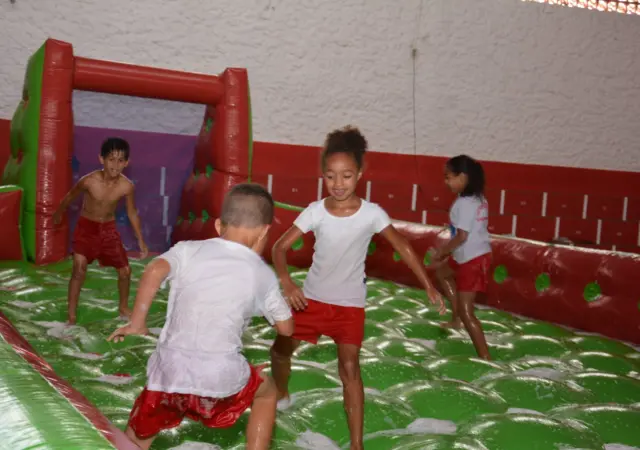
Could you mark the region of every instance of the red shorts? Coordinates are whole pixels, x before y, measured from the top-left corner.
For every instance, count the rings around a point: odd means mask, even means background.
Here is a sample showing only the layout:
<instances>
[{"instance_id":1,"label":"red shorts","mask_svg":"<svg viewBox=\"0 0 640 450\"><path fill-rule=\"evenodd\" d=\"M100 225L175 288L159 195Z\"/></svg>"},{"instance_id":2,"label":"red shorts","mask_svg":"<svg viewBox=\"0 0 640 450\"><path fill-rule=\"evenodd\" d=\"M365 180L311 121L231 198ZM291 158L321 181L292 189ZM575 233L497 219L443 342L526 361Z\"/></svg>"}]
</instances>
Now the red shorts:
<instances>
[{"instance_id":1,"label":"red shorts","mask_svg":"<svg viewBox=\"0 0 640 450\"><path fill-rule=\"evenodd\" d=\"M361 347L364 336L365 313L364 308L339 306L307 299L308 305L304 310L300 311L293 310L295 329L292 338L298 340L306 341L315 344L322 334L333 339L336 344L353 344Z\"/></svg>"},{"instance_id":2,"label":"red shorts","mask_svg":"<svg viewBox=\"0 0 640 450\"><path fill-rule=\"evenodd\" d=\"M251 366L251 375L245 387L239 392L229 397L221 399L188 394L167 393L156 391L150 391L145 388L135 402L128 423L139 439L147 439L166 429L174 428L180 425L185 416L195 421L199 421L206 426L212 428L225 428L233 426L241 415L251 406L256 392L263 381L260 374L264 366L258 368Z\"/></svg>"},{"instance_id":3,"label":"red shorts","mask_svg":"<svg viewBox=\"0 0 640 450\"><path fill-rule=\"evenodd\" d=\"M72 245L72 253L82 255L87 259L89 264L97 259L102 266L110 266L118 269L128 266L128 257L121 240L120 234L117 230L115 221L103 222L99 222L93 221L85 217L80 216L73 234Z\"/></svg>"},{"instance_id":4,"label":"red shorts","mask_svg":"<svg viewBox=\"0 0 640 450\"><path fill-rule=\"evenodd\" d=\"M492 257L490 253L483 255L475 258L463 264L458 264L451 256L449 259L449 265L455 273L456 283L456 287L459 292L486 292L488 287Z\"/></svg>"}]
</instances>

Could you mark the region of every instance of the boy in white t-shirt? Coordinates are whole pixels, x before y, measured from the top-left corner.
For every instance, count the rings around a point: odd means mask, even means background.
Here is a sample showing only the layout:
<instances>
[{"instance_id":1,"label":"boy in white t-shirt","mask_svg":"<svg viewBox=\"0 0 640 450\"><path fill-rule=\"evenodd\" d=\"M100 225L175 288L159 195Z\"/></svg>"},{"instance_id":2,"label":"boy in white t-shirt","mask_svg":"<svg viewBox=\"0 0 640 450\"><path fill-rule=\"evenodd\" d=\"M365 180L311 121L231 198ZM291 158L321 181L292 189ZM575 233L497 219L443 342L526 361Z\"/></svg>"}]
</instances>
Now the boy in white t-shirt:
<instances>
[{"instance_id":1,"label":"boy in white t-shirt","mask_svg":"<svg viewBox=\"0 0 640 450\"><path fill-rule=\"evenodd\" d=\"M452 237L448 243L433 253L434 265L439 265L437 275L451 302L453 315L452 321L442 325L446 327L460 328L463 324L468 332L480 357L489 360L490 356L481 324L474 314L474 304L477 293L487 291L492 252L488 227L488 203L483 193L485 181L483 168L477 161L465 155L460 155L449 160L445 167L445 183L458 196L450 211L450 229ZM451 254L448 265L438 264L443 262Z\"/></svg>"},{"instance_id":2,"label":"boy in white t-shirt","mask_svg":"<svg viewBox=\"0 0 640 450\"><path fill-rule=\"evenodd\" d=\"M382 208L355 195L356 184L362 175L362 165L367 142L357 129L347 127L328 134L322 156L323 174L329 197L311 204L298 216L293 225L275 244L272 252L274 265L287 299L294 309L295 331L291 338L278 335L271 350L272 372L284 407L289 402L288 386L291 364L291 356L302 340L315 344L321 335L330 336L337 345L339 374L343 385L344 401L351 438L351 449L363 449L364 395L359 363L360 349L364 336L366 287L365 260L369 243L373 235L378 233L387 239L423 285L432 303L439 302L441 315L445 312L444 302L428 279L421 259L417 258L410 244L391 224L389 217ZM287 270L286 253L295 241L310 230L316 235L313 260L302 290L292 281Z\"/></svg>"},{"instance_id":3,"label":"boy in white t-shirt","mask_svg":"<svg viewBox=\"0 0 640 450\"><path fill-rule=\"evenodd\" d=\"M252 407L247 429L247 449L268 449L275 420L276 390L273 381L247 362L241 353L243 332L253 316L264 316L282 336L290 336L294 330L291 309L280 293L279 283L273 271L261 258L273 218L273 199L261 185L241 184L231 188L224 201L221 217L215 223L220 238L198 241L181 241L147 266L141 279L130 323L114 332L108 339L118 341L128 335L147 334L146 315L155 294L165 280L171 281L166 320L154 352L149 359L147 369L147 385L136 401L131 413L126 433L141 449L148 449L160 430L177 427L186 416L212 428L231 427L248 407Z\"/></svg>"}]
</instances>

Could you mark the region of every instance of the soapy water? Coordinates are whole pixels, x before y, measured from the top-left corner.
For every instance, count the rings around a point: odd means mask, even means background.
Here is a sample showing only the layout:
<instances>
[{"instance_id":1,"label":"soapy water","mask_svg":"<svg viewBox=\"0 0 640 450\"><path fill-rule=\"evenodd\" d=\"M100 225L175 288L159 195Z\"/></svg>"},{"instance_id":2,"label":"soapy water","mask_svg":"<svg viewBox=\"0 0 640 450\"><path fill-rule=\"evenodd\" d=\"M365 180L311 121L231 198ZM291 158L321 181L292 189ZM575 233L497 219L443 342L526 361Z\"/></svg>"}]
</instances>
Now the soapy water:
<instances>
[{"instance_id":1,"label":"soapy water","mask_svg":"<svg viewBox=\"0 0 640 450\"><path fill-rule=\"evenodd\" d=\"M483 325L494 361L478 360L467 332L440 328L439 321L445 320L426 299L424 292L381 280L369 280L365 339L361 354L361 369L365 388L365 446L368 450L451 449L598 449L617 450L640 449L640 351L629 344L482 307L476 312ZM163 289L149 311L150 336L130 338L119 344L106 342L106 337L121 323L117 311L117 283L114 270L91 265L80 299L77 326L65 327L66 297L70 261L46 267L2 263L0 270L0 308L20 332L55 371L94 404L115 425L124 430L132 404L145 382L146 365L166 316L167 291ZM303 343L294 355L290 387L292 398L288 405L280 405L272 449L348 449L349 439L334 344L327 338L314 345ZM161 432L152 449L206 450L243 448L247 413L231 428L213 431L187 419L177 429ZM255 319L245 334L245 355L254 364L267 363L275 332L264 320ZM134 288L143 267L141 262L132 261ZM301 283L307 271L293 271L294 278ZM9 391L2 391L0 402L11 401Z\"/></svg>"}]
</instances>

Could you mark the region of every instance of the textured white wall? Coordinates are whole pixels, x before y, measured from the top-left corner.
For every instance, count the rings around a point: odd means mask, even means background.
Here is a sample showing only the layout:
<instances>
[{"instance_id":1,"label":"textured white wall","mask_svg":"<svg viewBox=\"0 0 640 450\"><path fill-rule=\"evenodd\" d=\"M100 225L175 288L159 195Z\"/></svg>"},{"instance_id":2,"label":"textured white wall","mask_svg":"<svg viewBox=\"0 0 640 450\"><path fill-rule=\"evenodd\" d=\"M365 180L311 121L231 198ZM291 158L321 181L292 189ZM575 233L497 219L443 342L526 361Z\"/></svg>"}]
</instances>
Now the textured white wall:
<instances>
[{"instance_id":1,"label":"textured white wall","mask_svg":"<svg viewBox=\"0 0 640 450\"><path fill-rule=\"evenodd\" d=\"M238 0L223 2L203 0L16 0L15 4L2 0L0 6L0 117L10 118L18 101L27 59L48 36L72 42L78 55L89 57L214 74L231 65L249 68L256 140L319 145L328 131L346 123L356 124L365 132L374 150L445 155L466 152L482 159L640 171L640 46L640 21L639 17L547 6L515 0L339 0ZM77 124L85 125L194 134L200 123L203 107L79 92L74 97ZM414 141L413 108L415 97L416 137ZM414 80L413 45L417 50Z\"/></svg>"}]
</instances>

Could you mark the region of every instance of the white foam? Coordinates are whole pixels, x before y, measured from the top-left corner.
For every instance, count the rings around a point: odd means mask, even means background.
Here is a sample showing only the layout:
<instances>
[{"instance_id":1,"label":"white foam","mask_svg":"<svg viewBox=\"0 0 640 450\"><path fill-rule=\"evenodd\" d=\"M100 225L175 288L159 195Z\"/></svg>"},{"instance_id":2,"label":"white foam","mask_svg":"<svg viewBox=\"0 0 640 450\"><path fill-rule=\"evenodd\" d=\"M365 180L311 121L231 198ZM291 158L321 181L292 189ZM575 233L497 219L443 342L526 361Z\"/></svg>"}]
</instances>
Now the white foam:
<instances>
[{"instance_id":1,"label":"white foam","mask_svg":"<svg viewBox=\"0 0 640 450\"><path fill-rule=\"evenodd\" d=\"M455 434L457 430L457 426L453 421L428 418L419 418L407 426L407 432L419 434Z\"/></svg>"},{"instance_id":2,"label":"white foam","mask_svg":"<svg viewBox=\"0 0 640 450\"><path fill-rule=\"evenodd\" d=\"M80 359L93 360L98 360L103 358L104 356L99 354L91 353L73 352L75 353L70 353L70 356L75 357Z\"/></svg>"},{"instance_id":3,"label":"white foam","mask_svg":"<svg viewBox=\"0 0 640 450\"><path fill-rule=\"evenodd\" d=\"M222 450L222 448L216 445L211 444L202 442L184 442L178 446L169 448L172 450Z\"/></svg>"},{"instance_id":4,"label":"white foam","mask_svg":"<svg viewBox=\"0 0 640 450\"><path fill-rule=\"evenodd\" d=\"M90 302L95 303L99 305L107 306L109 305L113 305L116 303L112 300L109 300L97 298L94 297L89 299Z\"/></svg>"},{"instance_id":5,"label":"white foam","mask_svg":"<svg viewBox=\"0 0 640 450\"><path fill-rule=\"evenodd\" d=\"M507 410L507 414L528 414L539 415L543 416L546 415L536 410L521 408L510 408Z\"/></svg>"},{"instance_id":6,"label":"white foam","mask_svg":"<svg viewBox=\"0 0 640 450\"><path fill-rule=\"evenodd\" d=\"M335 442L325 435L307 430L301 434L300 434L295 443L298 448L306 450L340 450L340 448Z\"/></svg>"},{"instance_id":7,"label":"white foam","mask_svg":"<svg viewBox=\"0 0 640 450\"><path fill-rule=\"evenodd\" d=\"M133 381L133 377L129 376L106 375L102 375L101 377L96 378L96 381L104 382L115 385L122 385L129 384Z\"/></svg>"},{"instance_id":8,"label":"white foam","mask_svg":"<svg viewBox=\"0 0 640 450\"><path fill-rule=\"evenodd\" d=\"M296 399L297 395L293 394L288 397L282 399L277 402L277 410L282 411L283 411L289 408L295 404Z\"/></svg>"},{"instance_id":9,"label":"white foam","mask_svg":"<svg viewBox=\"0 0 640 450\"><path fill-rule=\"evenodd\" d=\"M25 309L32 309L37 307L39 305L36 303L24 301L16 300L14 301L9 302L10 305Z\"/></svg>"},{"instance_id":10,"label":"white foam","mask_svg":"<svg viewBox=\"0 0 640 450\"><path fill-rule=\"evenodd\" d=\"M565 376L562 372L552 368L540 367L535 367L537 368L532 368L521 371L516 372L515 375L523 375L530 376L552 380L557 381L562 380Z\"/></svg>"},{"instance_id":11,"label":"white foam","mask_svg":"<svg viewBox=\"0 0 640 450\"><path fill-rule=\"evenodd\" d=\"M430 340L417 338L413 338L409 340L420 344L431 350L435 350L436 348L436 341L434 340Z\"/></svg>"},{"instance_id":12,"label":"white foam","mask_svg":"<svg viewBox=\"0 0 640 450\"><path fill-rule=\"evenodd\" d=\"M640 447L635 447L629 446L622 444L612 443L608 443L610 444L605 444L605 450L640 450Z\"/></svg>"},{"instance_id":13,"label":"white foam","mask_svg":"<svg viewBox=\"0 0 640 450\"><path fill-rule=\"evenodd\" d=\"M154 328L149 328L149 332L152 334L159 336L161 334L162 328L158 327L152 327Z\"/></svg>"}]
</instances>

